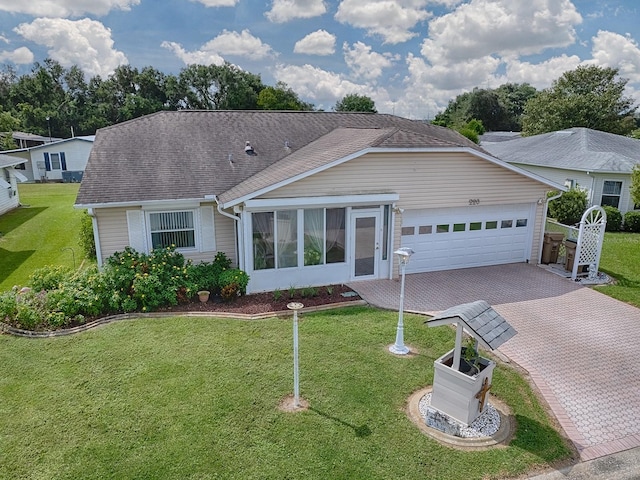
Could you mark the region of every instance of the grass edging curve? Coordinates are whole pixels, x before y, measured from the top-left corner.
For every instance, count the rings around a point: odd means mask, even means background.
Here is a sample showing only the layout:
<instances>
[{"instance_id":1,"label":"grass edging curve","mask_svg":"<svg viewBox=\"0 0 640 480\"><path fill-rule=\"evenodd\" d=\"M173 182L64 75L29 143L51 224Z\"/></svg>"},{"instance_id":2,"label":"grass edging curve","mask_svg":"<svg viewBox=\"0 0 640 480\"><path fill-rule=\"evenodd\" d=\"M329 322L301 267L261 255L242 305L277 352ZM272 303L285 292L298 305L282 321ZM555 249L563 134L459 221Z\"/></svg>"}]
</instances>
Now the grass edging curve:
<instances>
[{"instance_id":1,"label":"grass edging curve","mask_svg":"<svg viewBox=\"0 0 640 480\"><path fill-rule=\"evenodd\" d=\"M100 318L79 326L67 329L43 331L36 331L26 330L14 327L3 322L0 322L0 332L9 334L20 337L31 338L49 338L67 336L87 331L94 328L118 321L140 318L163 318L180 316L187 317L206 317L232 319L247 320L258 320L288 315L292 315L290 310L253 314L247 314L228 312L163 312L141 313L140 312L117 314ZM299 311L301 313L309 313L352 306L360 306L367 305L367 302L363 300L352 300L350 301L304 308Z\"/></svg>"}]
</instances>

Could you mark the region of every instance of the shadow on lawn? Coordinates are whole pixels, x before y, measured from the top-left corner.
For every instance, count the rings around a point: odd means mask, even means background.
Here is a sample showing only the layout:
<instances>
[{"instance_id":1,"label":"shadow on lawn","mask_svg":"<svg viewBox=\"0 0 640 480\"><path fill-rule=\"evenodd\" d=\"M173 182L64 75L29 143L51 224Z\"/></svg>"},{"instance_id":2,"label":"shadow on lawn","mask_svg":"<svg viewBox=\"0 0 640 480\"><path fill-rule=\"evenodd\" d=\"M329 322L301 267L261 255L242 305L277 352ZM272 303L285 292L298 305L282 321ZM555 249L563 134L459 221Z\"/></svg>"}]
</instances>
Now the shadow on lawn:
<instances>
[{"instance_id":1,"label":"shadow on lawn","mask_svg":"<svg viewBox=\"0 0 640 480\"><path fill-rule=\"evenodd\" d=\"M10 211L1 216L0 217L0 236L7 234L33 218L40 213L49 207L29 207L21 206L16 209Z\"/></svg>"},{"instance_id":2,"label":"shadow on lawn","mask_svg":"<svg viewBox=\"0 0 640 480\"><path fill-rule=\"evenodd\" d=\"M2 259L0 263L0 278L5 279L11 275L18 267L32 255L35 253L35 250L26 250L14 252L1 248L0 249L0 259Z\"/></svg>"},{"instance_id":3,"label":"shadow on lawn","mask_svg":"<svg viewBox=\"0 0 640 480\"><path fill-rule=\"evenodd\" d=\"M314 412L319 415L340 424L348 427L354 430L356 437L362 438L371 435L372 431L370 429L367 425L357 426L353 424L347 422L343 420L316 409L312 407L309 407L309 410Z\"/></svg>"},{"instance_id":4,"label":"shadow on lawn","mask_svg":"<svg viewBox=\"0 0 640 480\"><path fill-rule=\"evenodd\" d=\"M515 437L510 445L525 450L549 463L565 458L571 453L570 441L565 438L561 441L562 435L550 426L543 425L537 421L522 415L515 415L516 427ZM552 440L555 436L558 441Z\"/></svg>"}]
</instances>

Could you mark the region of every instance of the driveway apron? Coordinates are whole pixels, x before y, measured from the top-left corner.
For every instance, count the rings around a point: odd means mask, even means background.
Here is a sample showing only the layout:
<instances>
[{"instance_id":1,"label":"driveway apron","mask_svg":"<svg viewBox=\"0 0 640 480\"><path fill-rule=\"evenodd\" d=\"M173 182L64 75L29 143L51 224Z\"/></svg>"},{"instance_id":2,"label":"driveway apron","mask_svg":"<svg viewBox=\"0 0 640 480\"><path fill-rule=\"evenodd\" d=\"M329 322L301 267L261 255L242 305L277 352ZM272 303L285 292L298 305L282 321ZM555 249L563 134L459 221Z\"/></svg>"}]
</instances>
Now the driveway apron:
<instances>
[{"instance_id":1,"label":"driveway apron","mask_svg":"<svg viewBox=\"0 0 640 480\"><path fill-rule=\"evenodd\" d=\"M588 460L640 446L640 360L637 353L640 348L640 310L536 266L528 264L511 264L498 266L406 275L404 309L433 315L452 306L484 299L517 330L518 334L498 350L526 370L550 407L567 436L577 447L582 460ZM354 288L366 302L379 307L397 310L399 306L400 282L395 279L351 283L350 287ZM412 339L404 337L409 345Z\"/></svg>"}]
</instances>

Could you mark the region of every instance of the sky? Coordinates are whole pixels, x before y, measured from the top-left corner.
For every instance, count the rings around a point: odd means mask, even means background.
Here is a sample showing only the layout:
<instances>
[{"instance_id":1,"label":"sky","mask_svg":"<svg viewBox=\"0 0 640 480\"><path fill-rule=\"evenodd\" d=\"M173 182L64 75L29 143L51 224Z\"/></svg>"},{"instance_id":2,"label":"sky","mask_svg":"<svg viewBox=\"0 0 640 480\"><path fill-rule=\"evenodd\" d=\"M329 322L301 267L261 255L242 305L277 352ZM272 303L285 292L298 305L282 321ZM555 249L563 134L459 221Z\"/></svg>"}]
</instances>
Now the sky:
<instances>
[{"instance_id":1,"label":"sky","mask_svg":"<svg viewBox=\"0 0 640 480\"><path fill-rule=\"evenodd\" d=\"M0 0L0 64L13 66L19 74L29 73L35 63L50 57L66 67L77 65L89 76L98 75L106 78L117 66L127 64L140 69L149 65L165 73L177 74L188 64L222 64L225 60L259 76L267 86L283 81L304 100L328 111L345 95L354 93L372 98L378 111L416 119L431 119L459 94L477 88L495 88L506 83L529 83L538 89L547 88L565 72L583 64L619 68L621 76L629 80L627 94L640 101L640 0L121 0Z\"/></svg>"}]
</instances>

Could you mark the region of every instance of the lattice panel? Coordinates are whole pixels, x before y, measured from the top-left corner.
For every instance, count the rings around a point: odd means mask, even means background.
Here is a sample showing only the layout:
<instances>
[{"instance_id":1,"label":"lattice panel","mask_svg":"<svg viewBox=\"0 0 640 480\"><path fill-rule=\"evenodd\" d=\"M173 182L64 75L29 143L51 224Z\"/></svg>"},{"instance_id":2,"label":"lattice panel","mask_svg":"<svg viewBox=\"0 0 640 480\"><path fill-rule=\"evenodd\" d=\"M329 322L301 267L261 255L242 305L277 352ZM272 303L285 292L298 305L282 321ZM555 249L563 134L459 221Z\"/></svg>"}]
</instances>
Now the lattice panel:
<instances>
[{"instance_id":1,"label":"lattice panel","mask_svg":"<svg viewBox=\"0 0 640 480\"><path fill-rule=\"evenodd\" d=\"M606 214L602 208L598 206L594 206L586 211L580 223L580 230L578 240L577 262L574 265L572 276L575 279L579 265L595 266L595 273L590 267L590 274L595 275L598 269L600 256L606 224Z\"/></svg>"}]
</instances>

